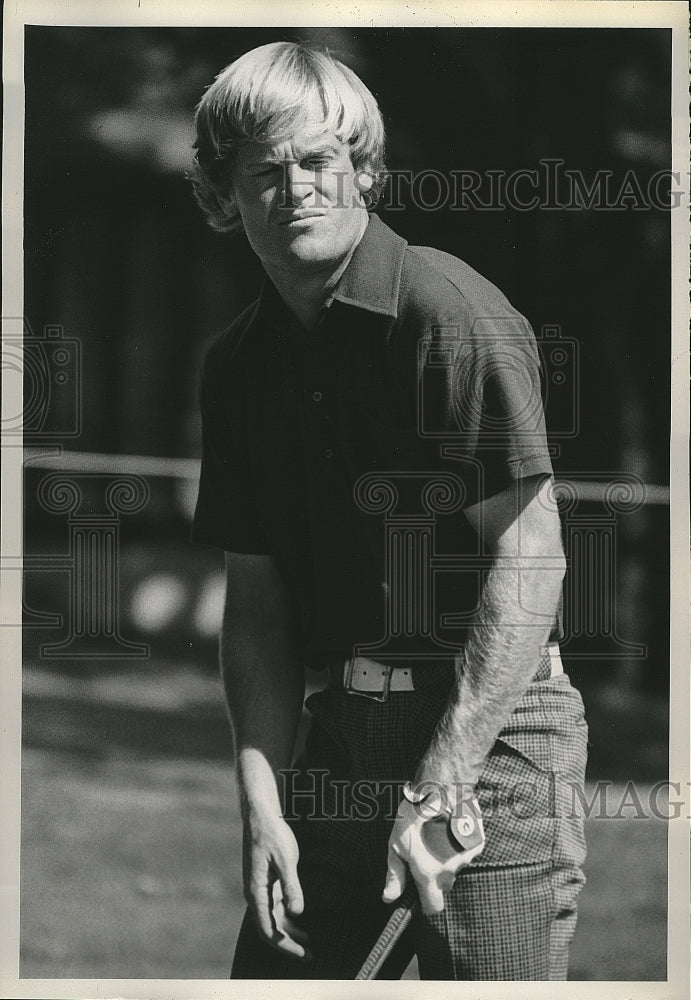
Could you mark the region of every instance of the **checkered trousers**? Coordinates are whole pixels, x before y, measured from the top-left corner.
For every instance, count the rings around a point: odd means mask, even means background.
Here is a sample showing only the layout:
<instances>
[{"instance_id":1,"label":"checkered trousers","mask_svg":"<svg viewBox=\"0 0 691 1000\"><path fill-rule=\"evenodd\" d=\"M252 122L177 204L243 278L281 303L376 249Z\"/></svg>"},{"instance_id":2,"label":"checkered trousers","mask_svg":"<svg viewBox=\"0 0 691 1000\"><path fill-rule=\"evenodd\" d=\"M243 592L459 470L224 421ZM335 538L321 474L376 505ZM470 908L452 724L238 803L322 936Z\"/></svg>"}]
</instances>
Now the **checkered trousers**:
<instances>
[{"instance_id":1,"label":"checkered trousers","mask_svg":"<svg viewBox=\"0 0 691 1000\"><path fill-rule=\"evenodd\" d=\"M565 980L569 946L576 924L576 899L585 880L581 868L586 853L579 807L585 771L587 730L581 698L564 673L551 679L547 663L532 683L499 736L483 770L478 791L487 840L482 854L460 873L441 914L428 918L418 912L379 977L398 979L416 952L421 978L433 980ZM306 901L301 923L310 936L314 960L308 964L284 957L260 941L248 913L237 942L232 978L353 979L390 915L391 908L380 901L387 867L387 845L403 782L412 778L432 736L453 684L452 672L440 665L416 671L414 692L394 692L382 703L331 687L308 698L312 721L305 752L286 784L284 807L300 844L299 873Z\"/></svg>"}]
</instances>

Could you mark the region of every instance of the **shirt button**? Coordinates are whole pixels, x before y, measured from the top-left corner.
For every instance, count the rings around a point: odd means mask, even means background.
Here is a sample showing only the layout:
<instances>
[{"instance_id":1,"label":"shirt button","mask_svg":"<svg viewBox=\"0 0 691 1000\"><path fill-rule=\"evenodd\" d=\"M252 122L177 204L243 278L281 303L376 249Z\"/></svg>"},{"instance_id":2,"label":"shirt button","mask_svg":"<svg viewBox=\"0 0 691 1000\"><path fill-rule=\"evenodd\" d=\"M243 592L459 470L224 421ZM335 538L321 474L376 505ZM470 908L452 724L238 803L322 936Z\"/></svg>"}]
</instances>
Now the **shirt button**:
<instances>
[{"instance_id":1,"label":"shirt button","mask_svg":"<svg viewBox=\"0 0 691 1000\"><path fill-rule=\"evenodd\" d=\"M314 391L312 395L312 399L316 402L320 402L322 399L322 393L318 391Z\"/></svg>"},{"instance_id":2,"label":"shirt button","mask_svg":"<svg viewBox=\"0 0 691 1000\"><path fill-rule=\"evenodd\" d=\"M333 455L333 450L329 448L328 448L324 450L323 454L324 458L328 460L332 459Z\"/></svg>"}]
</instances>

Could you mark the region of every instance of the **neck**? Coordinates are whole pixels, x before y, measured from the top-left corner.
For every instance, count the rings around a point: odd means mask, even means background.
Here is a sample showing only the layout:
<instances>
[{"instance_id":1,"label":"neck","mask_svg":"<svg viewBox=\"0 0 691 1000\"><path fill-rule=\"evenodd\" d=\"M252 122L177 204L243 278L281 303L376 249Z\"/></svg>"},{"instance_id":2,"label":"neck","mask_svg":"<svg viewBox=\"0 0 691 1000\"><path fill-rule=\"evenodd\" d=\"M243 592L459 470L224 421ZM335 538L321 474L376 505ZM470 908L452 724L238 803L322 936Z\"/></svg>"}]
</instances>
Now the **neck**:
<instances>
[{"instance_id":1,"label":"neck","mask_svg":"<svg viewBox=\"0 0 691 1000\"><path fill-rule=\"evenodd\" d=\"M322 307L338 283L363 235L368 223L368 217L365 212L359 235L344 258L335 264L331 262L323 266L310 268L297 261L294 265L278 266L272 262L266 262L264 266L267 273L286 305L307 330L313 330Z\"/></svg>"}]
</instances>

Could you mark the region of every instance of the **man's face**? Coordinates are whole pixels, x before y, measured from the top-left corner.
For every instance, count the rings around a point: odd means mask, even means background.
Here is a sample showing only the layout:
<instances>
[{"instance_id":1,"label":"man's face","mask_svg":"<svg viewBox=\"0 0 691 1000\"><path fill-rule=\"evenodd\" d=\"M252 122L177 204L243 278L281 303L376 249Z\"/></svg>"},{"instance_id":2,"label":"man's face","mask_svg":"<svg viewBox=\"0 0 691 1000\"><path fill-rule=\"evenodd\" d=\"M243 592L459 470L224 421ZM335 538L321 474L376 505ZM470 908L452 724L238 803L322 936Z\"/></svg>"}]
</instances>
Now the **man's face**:
<instances>
[{"instance_id":1,"label":"man's face","mask_svg":"<svg viewBox=\"0 0 691 1000\"><path fill-rule=\"evenodd\" d=\"M233 194L250 244L265 266L290 270L303 268L312 271L337 267L345 258L362 234L366 220L366 213L347 145L341 142L320 121L306 123L291 139L274 144L248 143L239 151L233 174Z\"/></svg>"}]
</instances>

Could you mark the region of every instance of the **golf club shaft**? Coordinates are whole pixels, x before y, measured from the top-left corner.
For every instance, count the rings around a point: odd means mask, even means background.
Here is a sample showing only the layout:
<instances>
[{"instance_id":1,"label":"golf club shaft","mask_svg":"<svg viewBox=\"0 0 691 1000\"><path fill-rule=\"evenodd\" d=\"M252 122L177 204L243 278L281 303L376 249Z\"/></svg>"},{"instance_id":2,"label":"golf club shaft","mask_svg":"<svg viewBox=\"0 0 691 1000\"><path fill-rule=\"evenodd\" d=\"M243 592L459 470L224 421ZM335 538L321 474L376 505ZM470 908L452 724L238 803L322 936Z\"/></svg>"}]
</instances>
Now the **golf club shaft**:
<instances>
[{"instance_id":1,"label":"golf club shaft","mask_svg":"<svg viewBox=\"0 0 691 1000\"><path fill-rule=\"evenodd\" d=\"M385 961L403 932L408 925L418 904L416 888L412 881L404 892L385 927L355 978L358 980L375 979Z\"/></svg>"}]
</instances>

